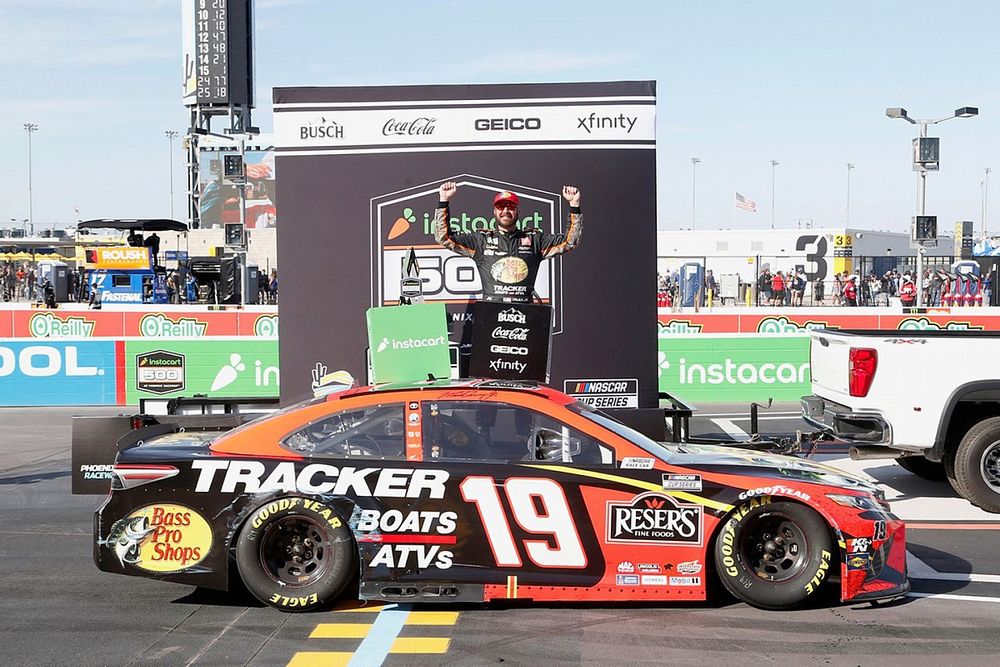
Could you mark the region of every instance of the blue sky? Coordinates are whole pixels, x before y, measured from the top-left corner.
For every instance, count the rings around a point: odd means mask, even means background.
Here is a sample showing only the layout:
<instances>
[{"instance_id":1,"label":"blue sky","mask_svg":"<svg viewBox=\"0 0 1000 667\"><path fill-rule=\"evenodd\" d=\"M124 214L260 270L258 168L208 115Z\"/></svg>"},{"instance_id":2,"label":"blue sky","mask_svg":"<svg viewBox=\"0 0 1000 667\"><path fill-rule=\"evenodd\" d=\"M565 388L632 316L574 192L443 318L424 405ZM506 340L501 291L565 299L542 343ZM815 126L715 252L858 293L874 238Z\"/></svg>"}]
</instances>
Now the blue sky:
<instances>
[{"instance_id":1,"label":"blue sky","mask_svg":"<svg viewBox=\"0 0 1000 667\"><path fill-rule=\"evenodd\" d=\"M626 2L520 2L256 0L256 126L271 129L271 86L656 80L658 96L658 226L663 229L690 228L692 221L692 156L697 156L697 228L723 228L733 223L733 195L736 190L758 202L758 214L738 213L738 227L770 228L772 159L781 162L775 169L775 226L843 226L847 216L847 163L851 161L850 210L852 227L904 231L916 209L917 177L910 167L910 144L917 127L884 116L885 107L904 106L914 118L939 118L962 106L979 106L980 116L932 126L929 135L941 137L942 170L928 175L927 206L945 230L956 220L973 220L980 231L984 169L991 167L989 228L1000 229L1000 54L996 45L1000 3L990 2ZM40 126L32 139L34 219L37 225L67 225L79 217L155 217L169 214L169 152L165 129L184 131L189 117L181 102L181 13L179 0L0 0L0 142L5 158L0 165L0 223L27 218L27 121ZM184 156L176 140L173 161L176 216L184 214ZM600 197L599 187L590 187L584 197Z\"/></svg>"}]
</instances>

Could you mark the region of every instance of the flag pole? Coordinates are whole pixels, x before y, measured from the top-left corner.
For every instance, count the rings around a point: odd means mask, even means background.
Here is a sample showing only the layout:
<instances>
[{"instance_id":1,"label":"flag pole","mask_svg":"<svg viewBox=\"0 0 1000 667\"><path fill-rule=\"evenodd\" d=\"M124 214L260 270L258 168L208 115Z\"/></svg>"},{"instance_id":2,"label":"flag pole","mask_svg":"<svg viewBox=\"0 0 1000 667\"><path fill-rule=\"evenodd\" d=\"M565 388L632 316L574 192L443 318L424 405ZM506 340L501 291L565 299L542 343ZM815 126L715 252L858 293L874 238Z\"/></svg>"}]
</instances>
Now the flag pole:
<instances>
[{"instance_id":1,"label":"flag pole","mask_svg":"<svg viewBox=\"0 0 1000 667\"><path fill-rule=\"evenodd\" d=\"M736 228L736 208L737 210L736 199L734 195L733 206L733 223L732 227L734 231Z\"/></svg>"}]
</instances>

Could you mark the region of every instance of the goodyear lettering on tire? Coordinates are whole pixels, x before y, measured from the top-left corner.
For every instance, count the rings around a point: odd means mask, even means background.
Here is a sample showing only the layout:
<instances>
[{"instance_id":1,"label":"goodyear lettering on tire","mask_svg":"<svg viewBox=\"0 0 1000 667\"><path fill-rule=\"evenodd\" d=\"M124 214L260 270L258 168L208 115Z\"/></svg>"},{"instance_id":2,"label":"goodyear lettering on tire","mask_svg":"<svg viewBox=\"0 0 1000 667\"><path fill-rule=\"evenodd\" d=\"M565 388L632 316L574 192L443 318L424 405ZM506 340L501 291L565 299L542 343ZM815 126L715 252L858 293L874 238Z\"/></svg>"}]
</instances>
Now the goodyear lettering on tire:
<instances>
[{"instance_id":1,"label":"goodyear lettering on tire","mask_svg":"<svg viewBox=\"0 0 1000 667\"><path fill-rule=\"evenodd\" d=\"M760 496L752 498L737 508L724 525L721 540L722 565L726 575L739 581L744 588L748 588L753 584L753 580L740 570L737 564L736 529L750 511L759 507L770 504L772 500L772 496Z\"/></svg>"},{"instance_id":2,"label":"goodyear lettering on tire","mask_svg":"<svg viewBox=\"0 0 1000 667\"><path fill-rule=\"evenodd\" d=\"M318 603L318 597L315 593L305 596L286 596L278 593L274 593L269 600L270 603L277 606L291 609L303 607Z\"/></svg>"}]
</instances>

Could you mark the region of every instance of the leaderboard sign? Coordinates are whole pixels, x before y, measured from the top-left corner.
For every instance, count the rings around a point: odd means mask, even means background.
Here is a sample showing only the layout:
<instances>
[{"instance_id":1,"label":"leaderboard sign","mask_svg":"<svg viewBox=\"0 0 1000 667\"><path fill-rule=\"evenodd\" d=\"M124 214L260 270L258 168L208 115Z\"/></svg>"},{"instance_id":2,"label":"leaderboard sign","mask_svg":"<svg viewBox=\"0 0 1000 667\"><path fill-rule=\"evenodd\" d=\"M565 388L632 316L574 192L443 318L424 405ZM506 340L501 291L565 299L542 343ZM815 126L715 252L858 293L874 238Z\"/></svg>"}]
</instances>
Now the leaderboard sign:
<instances>
[{"instance_id":1,"label":"leaderboard sign","mask_svg":"<svg viewBox=\"0 0 1000 667\"><path fill-rule=\"evenodd\" d=\"M450 205L452 231L475 232L494 228L492 200L497 192L511 190L520 196L519 227L565 234L569 210L560 190L568 183L580 187L585 221L582 245L572 253L542 262L535 287L541 301L552 308L551 380L558 387L564 378L638 378L641 407L656 405L655 270L655 85L651 82L318 88L275 88L274 97L276 188L289 207L277 245L283 283L281 358L285 402L307 395L312 371L319 365L364 377L366 309L399 302L402 256L414 247L425 302L445 304L462 372L470 354L472 309L483 288L473 261L442 248L434 240L433 219L441 183L455 180L459 188ZM317 267L322 267L323 285L316 284Z\"/></svg>"},{"instance_id":2,"label":"leaderboard sign","mask_svg":"<svg viewBox=\"0 0 1000 667\"><path fill-rule=\"evenodd\" d=\"M183 78L183 103L187 106L253 106L252 35L252 0L182 0Z\"/></svg>"}]
</instances>

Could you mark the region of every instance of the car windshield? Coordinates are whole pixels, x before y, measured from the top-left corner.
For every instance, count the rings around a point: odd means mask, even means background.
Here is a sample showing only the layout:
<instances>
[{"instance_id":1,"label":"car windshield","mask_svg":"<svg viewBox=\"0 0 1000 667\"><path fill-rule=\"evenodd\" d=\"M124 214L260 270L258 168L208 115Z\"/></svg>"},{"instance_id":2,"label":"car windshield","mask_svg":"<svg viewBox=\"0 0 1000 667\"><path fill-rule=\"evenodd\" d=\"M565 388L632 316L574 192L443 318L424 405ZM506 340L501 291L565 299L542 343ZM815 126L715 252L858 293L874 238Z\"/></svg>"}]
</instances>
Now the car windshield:
<instances>
[{"instance_id":1,"label":"car windshield","mask_svg":"<svg viewBox=\"0 0 1000 667\"><path fill-rule=\"evenodd\" d=\"M592 421L610 430L616 434L638 446L650 454L664 461L669 461L672 455L669 449L600 411L584 403L578 401L567 406L571 410Z\"/></svg>"}]
</instances>

